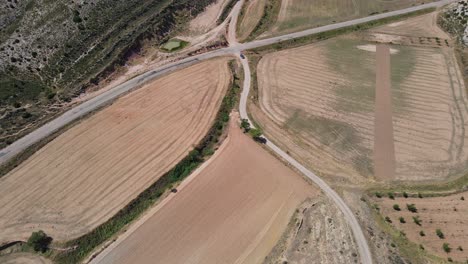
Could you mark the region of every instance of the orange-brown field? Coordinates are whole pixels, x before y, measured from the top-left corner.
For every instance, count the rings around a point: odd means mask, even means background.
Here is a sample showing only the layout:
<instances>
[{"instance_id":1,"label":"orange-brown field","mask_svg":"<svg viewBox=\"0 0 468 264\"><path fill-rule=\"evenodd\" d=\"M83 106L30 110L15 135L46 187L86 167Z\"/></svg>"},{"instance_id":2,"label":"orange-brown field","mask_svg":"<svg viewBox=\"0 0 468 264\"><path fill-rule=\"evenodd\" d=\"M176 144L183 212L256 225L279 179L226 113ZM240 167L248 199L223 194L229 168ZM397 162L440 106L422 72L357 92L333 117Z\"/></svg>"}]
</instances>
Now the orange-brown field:
<instances>
[{"instance_id":1,"label":"orange-brown field","mask_svg":"<svg viewBox=\"0 0 468 264\"><path fill-rule=\"evenodd\" d=\"M124 239L118 241L95 259L95 263L154 263L155 259L159 263L261 263L281 236L298 205L308 197L316 197L318 191L240 131L237 118L232 118L228 137L221 147L203 168L191 175L186 184L166 203Z\"/></svg>"},{"instance_id":2,"label":"orange-brown field","mask_svg":"<svg viewBox=\"0 0 468 264\"><path fill-rule=\"evenodd\" d=\"M295 157L316 171L340 183L365 181L369 178L375 178L374 161L375 119L376 59L375 44L362 40L356 36L345 36L302 47L266 54L258 64L259 104L250 106L253 116L264 129L265 133ZM380 180L442 180L452 176L457 176L466 171L468 158L468 146L465 141L468 124L468 105L463 81L453 50L447 47L433 48L410 46L390 45L392 113L396 164L394 177L376 176Z\"/></svg>"},{"instance_id":3,"label":"orange-brown field","mask_svg":"<svg viewBox=\"0 0 468 264\"><path fill-rule=\"evenodd\" d=\"M396 229L404 232L409 240L422 245L428 253L438 256L444 259L451 257L453 260L463 262L468 260L468 200L462 200L461 197L468 198L468 192L442 197L420 198L411 198L395 197L395 201L389 198L381 198L376 201L379 205L382 216L390 218L391 223ZM413 213L408 210L406 204L414 204L418 212ZM443 243L448 243L451 250L447 254L443 249ZM444 236L443 240L436 235L437 228L441 230ZM393 204L398 204L402 211L393 210ZM416 217L421 220L420 225L416 224L412 217ZM405 223L400 223L400 217L403 217ZM423 235L419 232L423 231Z\"/></svg>"},{"instance_id":4,"label":"orange-brown field","mask_svg":"<svg viewBox=\"0 0 468 264\"><path fill-rule=\"evenodd\" d=\"M26 240L33 231L41 229L58 241L71 239L83 234L107 220L182 159L206 134L214 119L225 91L231 78L226 58L198 64L160 78L119 99L115 103L70 129L48 144L13 171L0 179L0 205L0 243L16 240Z\"/></svg>"}]
</instances>

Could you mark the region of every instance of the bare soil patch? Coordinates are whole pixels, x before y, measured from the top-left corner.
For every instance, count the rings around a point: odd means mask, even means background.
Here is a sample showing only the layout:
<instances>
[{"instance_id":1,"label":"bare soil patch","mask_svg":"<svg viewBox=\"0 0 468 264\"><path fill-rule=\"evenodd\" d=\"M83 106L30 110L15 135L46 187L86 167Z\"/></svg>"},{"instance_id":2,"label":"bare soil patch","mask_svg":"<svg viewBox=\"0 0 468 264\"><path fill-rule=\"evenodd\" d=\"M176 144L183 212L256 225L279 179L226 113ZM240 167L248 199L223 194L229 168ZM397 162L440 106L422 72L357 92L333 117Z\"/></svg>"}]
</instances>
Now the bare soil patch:
<instances>
[{"instance_id":1,"label":"bare soil patch","mask_svg":"<svg viewBox=\"0 0 468 264\"><path fill-rule=\"evenodd\" d=\"M392 221L391 225L395 228L404 232L409 240L422 245L428 253L441 257L443 259L451 258L455 261L465 262L468 258L468 250L466 250L468 243L468 222L467 218L468 212L468 200L461 200L461 197L468 198L468 193L464 192L443 197L413 198L395 197L395 200L387 198L382 198L375 201L379 204L382 216L387 217ZM406 208L408 204L414 204L417 210L417 213L412 213ZM448 243L451 249L447 254L443 249L443 243ZM437 228L442 231L444 238L440 238L436 233ZM401 211L393 210L393 204L399 204ZM412 218L415 217L421 221L419 226ZM400 223L400 217L404 217L405 223ZM421 230L425 235L421 235ZM457 248L461 246L462 250Z\"/></svg>"},{"instance_id":2,"label":"bare soil patch","mask_svg":"<svg viewBox=\"0 0 468 264\"><path fill-rule=\"evenodd\" d=\"M357 247L353 239L353 235L347 223L342 214L330 201L325 198L318 198L320 199L308 200L302 204L291 219L287 230L283 235L280 241L265 260L263 264L275 263L279 264L288 263L327 263L331 264L338 263L354 263L358 261Z\"/></svg>"},{"instance_id":3,"label":"bare soil patch","mask_svg":"<svg viewBox=\"0 0 468 264\"><path fill-rule=\"evenodd\" d=\"M18 167L0 180L1 205L0 215L5 216L0 219L0 243L10 241L27 239L32 232L41 229L58 241L74 238L87 232L108 219L182 159L205 135L215 117L223 95L230 81L230 73L225 59L201 63L165 76L119 99L112 105L72 128L41 149Z\"/></svg>"},{"instance_id":4,"label":"bare soil patch","mask_svg":"<svg viewBox=\"0 0 468 264\"><path fill-rule=\"evenodd\" d=\"M192 20L190 22L189 27L190 35L203 34L216 27L217 20L219 16L220 16L227 1L228 0L217 0L217 1L206 7L205 10Z\"/></svg>"},{"instance_id":5,"label":"bare soil patch","mask_svg":"<svg viewBox=\"0 0 468 264\"><path fill-rule=\"evenodd\" d=\"M385 45L377 45L376 54L376 97L375 101L374 138L374 168L375 176L380 179L384 179L393 180L395 173L395 153L393 129L392 110L391 78L390 55L390 48Z\"/></svg>"},{"instance_id":6,"label":"bare soil patch","mask_svg":"<svg viewBox=\"0 0 468 264\"><path fill-rule=\"evenodd\" d=\"M191 181L125 239L118 244L97 263L153 263L155 259L162 263L260 263L278 240L297 206L308 197L315 197L318 192L295 173L263 149L241 131L236 117L231 121L229 134L224 144L206 166L195 175L191 176Z\"/></svg>"}]
</instances>

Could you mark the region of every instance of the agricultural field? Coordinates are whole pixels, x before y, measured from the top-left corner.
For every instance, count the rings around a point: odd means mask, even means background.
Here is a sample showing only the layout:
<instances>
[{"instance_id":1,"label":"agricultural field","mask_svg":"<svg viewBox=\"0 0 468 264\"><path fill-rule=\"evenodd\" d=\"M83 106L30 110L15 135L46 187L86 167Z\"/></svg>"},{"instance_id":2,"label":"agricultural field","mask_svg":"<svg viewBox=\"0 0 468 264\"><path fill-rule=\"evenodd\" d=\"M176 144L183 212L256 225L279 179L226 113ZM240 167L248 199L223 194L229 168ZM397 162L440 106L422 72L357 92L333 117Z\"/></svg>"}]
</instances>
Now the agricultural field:
<instances>
[{"instance_id":1,"label":"agricultural field","mask_svg":"<svg viewBox=\"0 0 468 264\"><path fill-rule=\"evenodd\" d=\"M49 260L41 256L30 253L13 253L8 255L2 256L0 256L0 263L7 264L51 264L53 263Z\"/></svg>"},{"instance_id":2,"label":"agricultural field","mask_svg":"<svg viewBox=\"0 0 468 264\"><path fill-rule=\"evenodd\" d=\"M410 181L440 180L457 176L466 171L468 156L468 147L465 143L468 111L463 81L453 50L448 48L430 48L422 46L388 45L389 64L387 71L391 87L390 107L383 110L376 108L376 71L382 65L377 55L375 43L365 41L357 35L349 35L302 47L268 54L263 57L257 66L259 102L251 107L255 120L264 128L266 135L290 151L292 155L320 173L328 176L336 182L342 184L364 182L374 179L389 181L397 180ZM388 142L393 143L394 157L382 157L396 160L392 171L376 175L375 168L381 146L386 147ZM393 129L393 136L389 133L381 134L375 129L390 120L389 129ZM383 120L376 117L382 113L386 116Z\"/></svg>"},{"instance_id":3,"label":"agricultural field","mask_svg":"<svg viewBox=\"0 0 468 264\"><path fill-rule=\"evenodd\" d=\"M155 210L152 215L133 231L121 240L117 240L113 245L95 259L92 263L147 263L156 259L162 263L260 263L270 251L281 236L295 210L304 200L316 198L318 191L262 148L240 130L238 122L238 117L235 113L231 119L228 137L212 158L178 187L178 192L168 201Z\"/></svg>"},{"instance_id":4,"label":"agricultural field","mask_svg":"<svg viewBox=\"0 0 468 264\"><path fill-rule=\"evenodd\" d=\"M386 224L390 225L398 231L403 231L407 239L419 245L428 253L444 259L450 258L454 261L464 262L468 260L468 250L466 250L468 243L468 223L467 219L468 211L468 201L464 200L468 197L468 192L438 197L411 197L405 198L400 194L394 194L390 199L386 193L380 198L375 198L374 201L379 206L381 215L385 218Z\"/></svg>"},{"instance_id":5,"label":"agricultural field","mask_svg":"<svg viewBox=\"0 0 468 264\"><path fill-rule=\"evenodd\" d=\"M238 26L237 36L239 40L244 40L248 38L248 37L253 31L258 24L264 12L267 0L249 0L251 1L246 1L244 7L242 17L239 21Z\"/></svg>"},{"instance_id":6,"label":"agricultural field","mask_svg":"<svg viewBox=\"0 0 468 264\"><path fill-rule=\"evenodd\" d=\"M282 0L280 9L276 23L263 36L272 35L276 35L293 32L334 23L341 22L374 14L396 10L423 3L432 2L425 0L392 0L386 1L364 0Z\"/></svg>"},{"instance_id":7,"label":"agricultural field","mask_svg":"<svg viewBox=\"0 0 468 264\"><path fill-rule=\"evenodd\" d=\"M231 80L231 74L226 59L219 59L205 62L177 71L147 84L143 87L120 98L116 102L66 131L0 180L1 205L0 212L0 243L27 239L33 231L43 230L56 241L68 240L84 234L111 217L187 155L202 139L207 133L217 113L225 92Z\"/></svg>"}]
</instances>

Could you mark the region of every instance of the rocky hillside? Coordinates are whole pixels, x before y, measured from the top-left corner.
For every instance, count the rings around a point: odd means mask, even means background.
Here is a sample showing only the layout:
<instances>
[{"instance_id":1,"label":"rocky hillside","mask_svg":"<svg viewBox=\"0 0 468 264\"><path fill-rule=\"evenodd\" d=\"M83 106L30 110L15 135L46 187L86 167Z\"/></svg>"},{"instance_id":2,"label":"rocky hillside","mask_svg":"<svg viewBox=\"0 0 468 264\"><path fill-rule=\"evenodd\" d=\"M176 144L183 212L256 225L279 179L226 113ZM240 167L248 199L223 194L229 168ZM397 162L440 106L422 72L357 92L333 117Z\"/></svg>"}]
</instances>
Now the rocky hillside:
<instances>
[{"instance_id":1,"label":"rocky hillside","mask_svg":"<svg viewBox=\"0 0 468 264\"><path fill-rule=\"evenodd\" d=\"M137 49L143 39L152 39L157 43L162 41L179 25L184 23L201 11L214 0L44 0L2 0L0 6L0 148L4 147L62 110L62 105L76 95L90 82L97 82L99 74L113 70L113 65L125 60L130 51Z\"/></svg>"}]
</instances>

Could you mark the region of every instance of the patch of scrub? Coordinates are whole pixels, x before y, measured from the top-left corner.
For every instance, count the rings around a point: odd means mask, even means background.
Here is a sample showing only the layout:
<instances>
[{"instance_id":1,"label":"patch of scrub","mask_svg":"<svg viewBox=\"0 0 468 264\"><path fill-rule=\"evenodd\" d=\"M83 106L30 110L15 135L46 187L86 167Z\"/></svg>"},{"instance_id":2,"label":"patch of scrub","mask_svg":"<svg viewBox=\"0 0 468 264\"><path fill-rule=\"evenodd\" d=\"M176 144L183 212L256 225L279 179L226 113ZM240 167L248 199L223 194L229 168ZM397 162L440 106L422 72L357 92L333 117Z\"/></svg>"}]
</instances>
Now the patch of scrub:
<instances>
[{"instance_id":1,"label":"patch of scrub","mask_svg":"<svg viewBox=\"0 0 468 264\"><path fill-rule=\"evenodd\" d=\"M323 145L337 151L339 155L335 155L338 159L342 159L343 161L352 160L353 168L361 174L367 176L373 175L373 170L372 151L364 146L363 140L360 135L359 131L351 125L344 122L317 116L309 115L303 111L298 109L294 113L284 124L285 128L297 134L304 133L306 137L314 138L320 142Z\"/></svg>"},{"instance_id":2,"label":"patch of scrub","mask_svg":"<svg viewBox=\"0 0 468 264\"><path fill-rule=\"evenodd\" d=\"M179 39L171 39L162 46L162 50L169 52L172 52L183 49L184 48L190 43Z\"/></svg>"}]
</instances>

